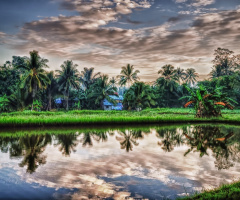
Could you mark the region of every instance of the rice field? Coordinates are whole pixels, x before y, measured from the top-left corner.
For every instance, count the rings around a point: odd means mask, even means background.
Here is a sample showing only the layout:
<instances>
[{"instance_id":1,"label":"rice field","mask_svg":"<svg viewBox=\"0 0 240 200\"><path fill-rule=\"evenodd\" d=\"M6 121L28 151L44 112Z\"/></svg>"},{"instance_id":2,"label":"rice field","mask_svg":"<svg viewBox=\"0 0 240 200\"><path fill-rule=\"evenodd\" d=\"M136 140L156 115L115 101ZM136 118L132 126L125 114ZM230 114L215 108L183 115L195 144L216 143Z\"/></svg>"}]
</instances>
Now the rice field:
<instances>
[{"instance_id":1,"label":"rice field","mask_svg":"<svg viewBox=\"0 0 240 200\"><path fill-rule=\"evenodd\" d=\"M185 123L187 122L192 123L194 122L223 123L240 124L240 110L235 110L231 111L227 110L222 110L223 117L219 118L205 118L203 119L195 118L193 109L173 108L159 108L155 109L147 109L139 112L135 111L112 111L90 110L75 110L67 112L59 111L61 112L43 112L29 111L6 113L0 113L0 127L24 127L53 126L86 125L110 125L149 124L181 123Z\"/></svg>"}]
</instances>

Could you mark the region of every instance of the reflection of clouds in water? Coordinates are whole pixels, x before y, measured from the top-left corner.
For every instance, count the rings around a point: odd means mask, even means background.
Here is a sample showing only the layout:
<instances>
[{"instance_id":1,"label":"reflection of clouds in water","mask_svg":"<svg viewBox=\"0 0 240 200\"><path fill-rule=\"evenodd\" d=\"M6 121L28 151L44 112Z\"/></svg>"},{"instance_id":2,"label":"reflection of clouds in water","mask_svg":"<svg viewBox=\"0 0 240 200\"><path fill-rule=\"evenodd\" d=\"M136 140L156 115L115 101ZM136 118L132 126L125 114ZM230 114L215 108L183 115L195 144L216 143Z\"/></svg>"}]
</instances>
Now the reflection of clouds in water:
<instances>
[{"instance_id":1,"label":"reflection of clouds in water","mask_svg":"<svg viewBox=\"0 0 240 200\"><path fill-rule=\"evenodd\" d=\"M116 199L120 199L129 195L131 191L124 187L124 180L120 181L121 186L110 182L106 182L104 178L110 178L114 180L124 176L141 178L143 180L148 179L150 186L152 181L158 181L165 186L166 192L176 191L181 195L184 191L184 187L190 190L200 190L201 187L207 188L211 185L216 186L223 182L230 182L234 177L239 177L240 165L237 164L229 170L225 170L217 171L214 163L215 159L209 150L209 156L205 156L199 159L199 152L191 152L185 158L183 155L189 147L185 145L179 147L175 147L173 151L169 153L164 151L156 143L160 140L156 136L155 130L150 134L145 134L143 139L136 139L139 145L134 147L132 152L127 153L125 149L120 149L120 145L116 139L117 133L113 136L108 136L108 142L98 142L93 139L93 146L84 148L80 142L76 147L76 152L71 153L70 157L66 157L53 145L48 145L45 152L43 154L47 156L47 163L43 166L39 166L38 170L32 175L24 173L26 171L14 164L13 167L18 170L18 174L27 182L31 183L35 183L52 188L66 188L70 189L75 188L80 191L71 196L74 199L91 199L97 196L102 198L109 197ZM3 154L6 163L11 162L10 158L7 158L8 154ZM128 181L129 185L135 185L134 181ZM2 157L0 157L0 161L3 161ZM162 188L158 188L160 193Z\"/></svg>"},{"instance_id":2,"label":"reflection of clouds in water","mask_svg":"<svg viewBox=\"0 0 240 200\"><path fill-rule=\"evenodd\" d=\"M170 153L166 153L156 144L157 140L153 134L143 136L145 140L138 140L139 144L130 154L120 149L119 144L114 137L109 137L107 142L100 143L96 142L91 148L84 148L79 144L76 152L69 157L63 157L57 149L49 146L46 152L50 152L47 158L47 163L44 167L39 169L34 178L27 177L26 181L35 182L51 187L59 188L63 187L68 188L77 188L81 191L77 194L74 194L74 198L84 198L83 196L88 194L97 195L102 197L117 195L119 188L112 184L99 179L96 175L104 177L110 177L114 178L124 176L122 175L134 176L145 179L159 180L164 184L174 188L178 186L182 187L193 187L199 190L199 187L209 187L209 184L217 185L223 181L230 181L233 176L239 176L239 165L232 171L223 170L217 173L214 164L214 158L210 156L199 159L199 155L195 153L191 153L186 157L182 156L188 147L186 146L176 147L174 151ZM185 177L184 184L182 181L181 177Z\"/></svg>"}]
</instances>

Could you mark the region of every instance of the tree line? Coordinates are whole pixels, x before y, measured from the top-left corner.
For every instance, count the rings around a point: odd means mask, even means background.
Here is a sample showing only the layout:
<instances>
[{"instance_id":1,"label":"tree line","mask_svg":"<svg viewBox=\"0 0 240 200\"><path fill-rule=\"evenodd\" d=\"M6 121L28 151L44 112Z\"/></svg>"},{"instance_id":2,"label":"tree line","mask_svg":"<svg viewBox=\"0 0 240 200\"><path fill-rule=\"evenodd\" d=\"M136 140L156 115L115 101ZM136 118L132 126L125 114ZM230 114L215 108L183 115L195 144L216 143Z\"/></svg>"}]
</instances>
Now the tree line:
<instances>
[{"instance_id":1,"label":"tree line","mask_svg":"<svg viewBox=\"0 0 240 200\"><path fill-rule=\"evenodd\" d=\"M189 88L196 90L200 87L204 87L204 89L210 93L214 92L216 88L221 88L221 92L225 94L239 103L240 99L239 87L240 83L240 55L235 55L234 52L227 49L217 48L214 53L213 67L209 75L209 79L202 81L198 80L199 76L193 68L186 69L176 68L170 64L163 65L158 72L159 76L155 81L148 83L140 81L139 75L140 71L135 69L133 65L128 64L122 68L119 75L111 78L107 75L99 72L95 73L93 68L85 68L79 73L78 66L70 60L64 61L59 70L53 71L48 71L48 60L41 57L37 51L31 51L29 57L13 56L12 61L8 61L0 67L0 111L4 112L15 111L21 111L26 109L37 110L45 110L60 109L56 103L56 98L60 98L64 99L64 109L102 109L104 98L116 105L116 101L109 97L109 95L124 95L123 103L124 109L131 110L139 110L152 107L183 107L184 101L180 98L190 94Z\"/></svg>"}]
</instances>

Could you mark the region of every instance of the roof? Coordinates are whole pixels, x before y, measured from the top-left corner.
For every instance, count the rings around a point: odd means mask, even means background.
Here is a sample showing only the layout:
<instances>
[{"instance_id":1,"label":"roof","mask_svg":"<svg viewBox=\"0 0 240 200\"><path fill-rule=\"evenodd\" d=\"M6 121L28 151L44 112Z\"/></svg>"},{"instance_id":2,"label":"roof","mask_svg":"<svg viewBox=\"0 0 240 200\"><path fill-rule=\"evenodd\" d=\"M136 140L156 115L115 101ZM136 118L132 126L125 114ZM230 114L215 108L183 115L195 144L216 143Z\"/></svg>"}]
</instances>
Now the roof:
<instances>
[{"instance_id":1,"label":"roof","mask_svg":"<svg viewBox=\"0 0 240 200\"><path fill-rule=\"evenodd\" d=\"M105 106L114 106L114 104L110 102L106 99L104 99L103 104ZM122 106L122 103L117 103L116 106Z\"/></svg>"},{"instance_id":2,"label":"roof","mask_svg":"<svg viewBox=\"0 0 240 200\"><path fill-rule=\"evenodd\" d=\"M107 99L104 99L103 104L105 106L112 106L114 104L110 103Z\"/></svg>"},{"instance_id":3,"label":"roof","mask_svg":"<svg viewBox=\"0 0 240 200\"><path fill-rule=\"evenodd\" d=\"M123 100L123 96L121 95L118 96L114 95L109 95L109 97L115 100Z\"/></svg>"},{"instance_id":4,"label":"roof","mask_svg":"<svg viewBox=\"0 0 240 200\"><path fill-rule=\"evenodd\" d=\"M122 101L123 100L123 96L119 95L120 96L113 95L109 95L110 98L114 100L118 100ZM103 105L106 106L114 106L114 104L110 102L105 98L103 102ZM117 106L122 106L122 103L117 103Z\"/></svg>"}]
</instances>

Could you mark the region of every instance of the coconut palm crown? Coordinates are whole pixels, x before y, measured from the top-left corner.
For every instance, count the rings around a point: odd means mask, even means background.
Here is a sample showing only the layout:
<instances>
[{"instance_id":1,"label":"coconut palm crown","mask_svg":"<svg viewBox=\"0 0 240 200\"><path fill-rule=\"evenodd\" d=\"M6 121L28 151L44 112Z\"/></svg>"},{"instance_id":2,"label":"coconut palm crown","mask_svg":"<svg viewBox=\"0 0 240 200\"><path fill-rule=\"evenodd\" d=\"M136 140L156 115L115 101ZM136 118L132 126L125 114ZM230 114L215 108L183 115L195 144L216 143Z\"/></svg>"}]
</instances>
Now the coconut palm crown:
<instances>
[{"instance_id":1,"label":"coconut palm crown","mask_svg":"<svg viewBox=\"0 0 240 200\"><path fill-rule=\"evenodd\" d=\"M46 71L43 69L48 67L47 64L48 60L40 57L37 51L34 50L30 52L30 58L26 57L24 59L24 63L16 67L19 69L23 69L25 72L22 78L22 81L20 87L23 88L27 87L29 91L32 95L32 102L33 102L37 92L40 89L46 89L48 84L50 84L50 81L46 74ZM32 106L33 108L33 103Z\"/></svg>"},{"instance_id":2,"label":"coconut palm crown","mask_svg":"<svg viewBox=\"0 0 240 200\"><path fill-rule=\"evenodd\" d=\"M138 73L140 73L139 69L134 71L134 69L133 65L127 64L127 66L126 67L122 67L122 69L120 73L122 75L117 76L119 79L119 84L122 86L127 84L129 88L130 84L131 84L138 81L139 80Z\"/></svg>"},{"instance_id":3,"label":"coconut palm crown","mask_svg":"<svg viewBox=\"0 0 240 200\"><path fill-rule=\"evenodd\" d=\"M62 91L66 99L66 110L68 110L68 103L70 87L71 88L79 89L79 73L76 67L78 66L75 64L73 64L73 62L69 60L66 61L63 61L65 62L61 65L61 69L63 70L57 70L57 75L59 87L59 90Z\"/></svg>"}]
</instances>

